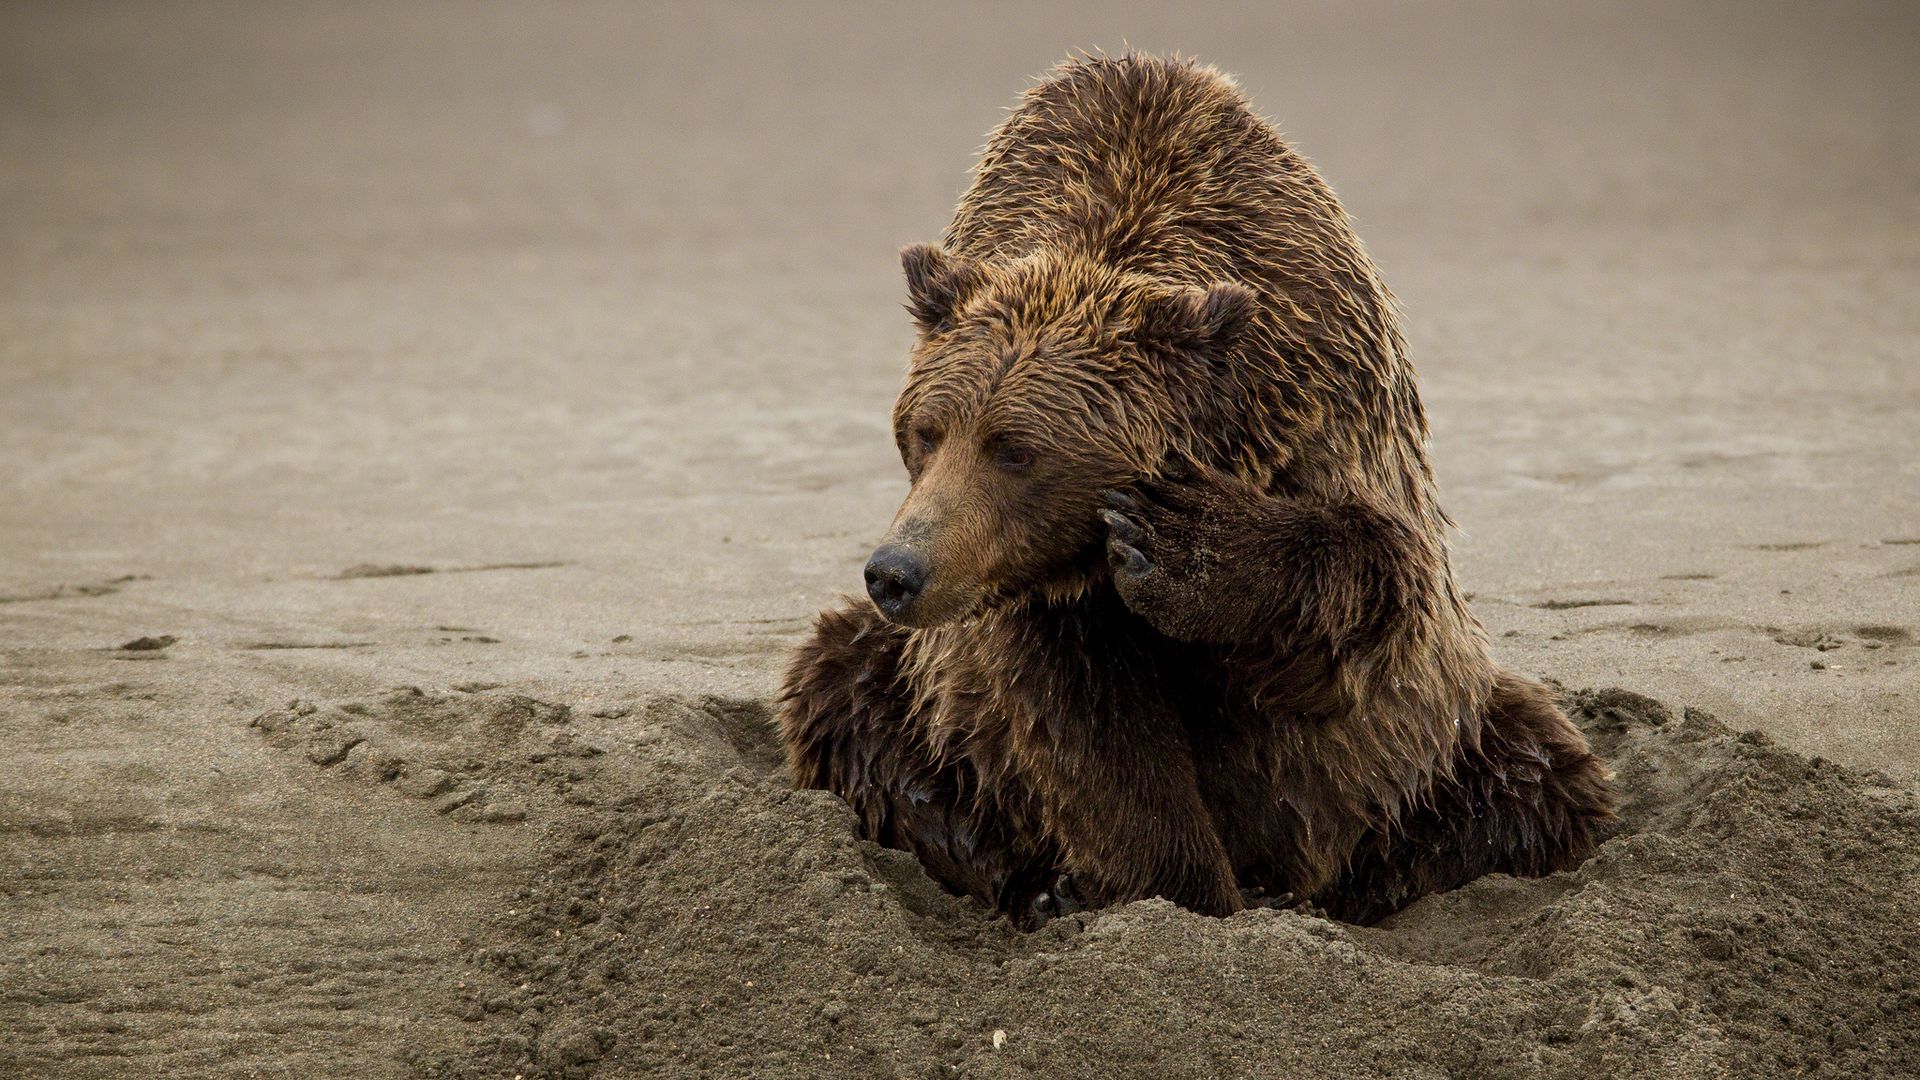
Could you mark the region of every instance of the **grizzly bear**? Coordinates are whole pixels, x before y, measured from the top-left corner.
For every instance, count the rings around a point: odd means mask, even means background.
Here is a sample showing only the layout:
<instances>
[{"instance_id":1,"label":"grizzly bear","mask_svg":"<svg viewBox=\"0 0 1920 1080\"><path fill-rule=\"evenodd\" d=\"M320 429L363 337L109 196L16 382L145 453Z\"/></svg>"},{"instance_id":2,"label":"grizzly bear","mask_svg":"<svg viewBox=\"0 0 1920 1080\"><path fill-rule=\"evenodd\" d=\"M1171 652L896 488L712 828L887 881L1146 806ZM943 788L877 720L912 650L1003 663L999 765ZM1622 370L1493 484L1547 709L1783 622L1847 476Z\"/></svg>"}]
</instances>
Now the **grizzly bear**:
<instances>
[{"instance_id":1,"label":"grizzly bear","mask_svg":"<svg viewBox=\"0 0 1920 1080\"><path fill-rule=\"evenodd\" d=\"M1374 922L1421 896L1493 872L1538 876L1579 862L1611 815L1605 771L1541 685L1498 668L1453 576L1425 444L1428 429L1394 303L1330 189L1219 72L1183 61L1129 54L1068 61L1031 89L991 138L942 243L904 250L909 309L919 331L893 425L911 488L865 572L870 599L824 612L786 674L780 718L793 781L843 796L870 839L915 853L934 878L1031 926L1061 911L1160 896L1198 912L1225 916L1257 898L1294 897L1349 921Z\"/></svg>"}]
</instances>

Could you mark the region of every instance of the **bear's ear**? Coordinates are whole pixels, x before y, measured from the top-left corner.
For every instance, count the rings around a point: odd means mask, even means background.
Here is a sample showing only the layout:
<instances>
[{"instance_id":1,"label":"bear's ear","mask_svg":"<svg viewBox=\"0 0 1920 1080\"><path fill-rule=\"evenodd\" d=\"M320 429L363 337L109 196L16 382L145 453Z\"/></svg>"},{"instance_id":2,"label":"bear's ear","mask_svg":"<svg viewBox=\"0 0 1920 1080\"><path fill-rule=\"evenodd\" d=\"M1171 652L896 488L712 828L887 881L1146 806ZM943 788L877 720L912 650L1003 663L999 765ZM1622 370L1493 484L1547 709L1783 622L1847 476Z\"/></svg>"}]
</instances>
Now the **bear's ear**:
<instances>
[{"instance_id":1,"label":"bear's ear","mask_svg":"<svg viewBox=\"0 0 1920 1080\"><path fill-rule=\"evenodd\" d=\"M933 332L946 326L954 311L976 284L978 273L968 262L933 244L915 244L902 249L901 258L907 281L909 298L907 308L923 331Z\"/></svg>"},{"instance_id":2,"label":"bear's ear","mask_svg":"<svg viewBox=\"0 0 1920 1080\"><path fill-rule=\"evenodd\" d=\"M1181 286L1149 297L1145 303L1137 333L1141 340L1170 347L1218 349L1228 347L1245 327L1254 313L1257 296L1252 289L1234 282L1218 282L1207 287Z\"/></svg>"}]
</instances>

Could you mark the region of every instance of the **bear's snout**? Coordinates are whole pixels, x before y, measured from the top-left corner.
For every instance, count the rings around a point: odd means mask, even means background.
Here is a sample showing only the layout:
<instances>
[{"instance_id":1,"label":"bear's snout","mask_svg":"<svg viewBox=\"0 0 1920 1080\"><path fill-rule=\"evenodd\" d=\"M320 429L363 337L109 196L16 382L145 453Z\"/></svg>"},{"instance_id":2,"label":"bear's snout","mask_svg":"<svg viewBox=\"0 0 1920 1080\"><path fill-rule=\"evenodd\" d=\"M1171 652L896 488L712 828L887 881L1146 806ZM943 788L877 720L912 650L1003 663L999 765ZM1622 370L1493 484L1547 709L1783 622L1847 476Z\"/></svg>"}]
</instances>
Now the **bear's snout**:
<instances>
[{"instance_id":1,"label":"bear's snout","mask_svg":"<svg viewBox=\"0 0 1920 1080\"><path fill-rule=\"evenodd\" d=\"M882 614L891 620L898 620L921 594L929 575L929 569L924 558L910 548L889 544L876 550L865 565L865 579L869 595Z\"/></svg>"}]
</instances>

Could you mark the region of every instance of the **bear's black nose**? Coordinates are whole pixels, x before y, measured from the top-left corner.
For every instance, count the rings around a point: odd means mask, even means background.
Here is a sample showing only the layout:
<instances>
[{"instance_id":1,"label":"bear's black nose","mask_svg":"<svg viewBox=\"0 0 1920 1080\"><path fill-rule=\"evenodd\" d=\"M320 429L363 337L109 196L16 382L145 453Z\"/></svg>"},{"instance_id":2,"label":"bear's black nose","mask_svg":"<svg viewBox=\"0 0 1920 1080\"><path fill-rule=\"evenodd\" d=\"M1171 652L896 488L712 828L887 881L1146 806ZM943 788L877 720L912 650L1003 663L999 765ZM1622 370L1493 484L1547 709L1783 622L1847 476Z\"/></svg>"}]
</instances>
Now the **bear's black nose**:
<instances>
[{"instance_id":1,"label":"bear's black nose","mask_svg":"<svg viewBox=\"0 0 1920 1080\"><path fill-rule=\"evenodd\" d=\"M894 619L915 600L924 588L928 575L927 565L919 555L906 547L884 546L873 553L865 567L865 578L869 595L883 614Z\"/></svg>"}]
</instances>

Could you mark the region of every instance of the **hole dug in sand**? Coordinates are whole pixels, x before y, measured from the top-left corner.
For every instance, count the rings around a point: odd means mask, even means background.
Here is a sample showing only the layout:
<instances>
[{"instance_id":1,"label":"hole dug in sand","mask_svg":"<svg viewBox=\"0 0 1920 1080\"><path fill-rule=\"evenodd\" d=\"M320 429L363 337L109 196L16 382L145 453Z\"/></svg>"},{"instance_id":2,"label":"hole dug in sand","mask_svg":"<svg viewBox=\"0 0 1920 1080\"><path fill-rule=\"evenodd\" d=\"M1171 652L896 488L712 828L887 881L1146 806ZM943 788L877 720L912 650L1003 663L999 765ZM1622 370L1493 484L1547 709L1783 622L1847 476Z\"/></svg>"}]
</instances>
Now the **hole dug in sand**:
<instances>
[{"instance_id":1,"label":"hole dug in sand","mask_svg":"<svg viewBox=\"0 0 1920 1080\"><path fill-rule=\"evenodd\" d=\"M1580 870L1533 881L1495 876L1423 901L1376 928L1351 927L1292 911L1255 910L1217 921L1154 900L1060 919L1026 936L932 885L911 857L856 840L852 813L830 794L787 790L764 704L720 698L657 698L623 716L575 720L564 707L506 694L439 695L403 690L371 702L290 706L254 721L272 739L325 768L410 795L407 783L435 768L453 779L429 800L485 789L448 813L482 823L489 807L520 805L545 852L545 871L502 905L493 935L462 973L471 1054L416 1064L431 1075L1280 1076L1698 1077L1727 1075L1920 1076L1920 805L1888 779L1793 754L1690 709L1677 716L1655 701L1617 690L1568 694L1563 701L1618 773L1620 830Z\"/></svg>"}]
</instances>

